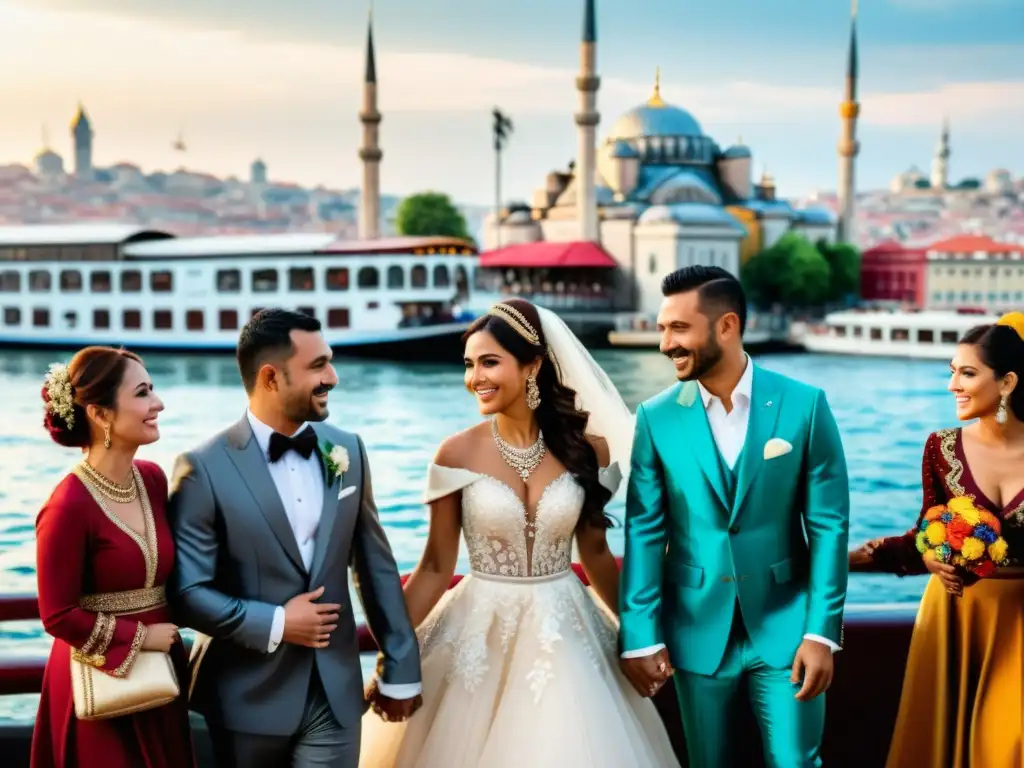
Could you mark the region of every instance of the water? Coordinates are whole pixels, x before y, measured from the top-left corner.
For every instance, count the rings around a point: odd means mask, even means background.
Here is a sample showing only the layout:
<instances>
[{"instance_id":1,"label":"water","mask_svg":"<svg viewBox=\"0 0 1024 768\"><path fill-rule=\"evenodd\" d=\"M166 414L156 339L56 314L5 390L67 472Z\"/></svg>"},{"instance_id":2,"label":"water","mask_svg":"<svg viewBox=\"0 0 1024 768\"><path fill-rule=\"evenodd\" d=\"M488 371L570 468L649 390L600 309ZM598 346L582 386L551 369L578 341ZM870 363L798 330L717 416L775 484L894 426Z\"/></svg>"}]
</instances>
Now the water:
<instances>
[{"instance_id":1,"label":"water","mask_svg":"<svg viewBox=\"0 0 1024 768\"><path fill-rule=\"evenodd\" d=\"M841 430L850 471L852 500L851 543L855 545L875 536L902 532L914 522L920 503L920 466L922 446L928 433L954 422L953 402L945 391L946 368L942 363L803 355L770 355L757 360L762 366L824 388ZM426 536L428 519L420 500L427 466L442 438L479 420L473 398L463 389L461 365L415 365L339 360L340 382L331 399L331 422L361 434L369 452L374 490L382 518L402 571L414 567ZM0 351L0 391L4 392L3 425L0 435L0 592L34 592L34 517L51 489L80 457L80 452L54 445L41 427L40 387L53 353ZM175 456L241 417L246 402L232 357L150 356L146 362L167 408L161 418L162 440L142 450L141 457L158 462L169 475ZM673 368L656 352L599 351L596 355L631 407L674 382ZM917 601L925 580L881 575L853 575L849 591L849 602ZM0 624L0 655L46 655L50 643L37 621ZM34 714L35 697L0 698L0 717L24 718ZM609 511L622 520L624 491L619 491ZM610 533L612 549L622 553L621 529ZM467 568L464 552L459 570Z\"/></svg>"}]
</instances>

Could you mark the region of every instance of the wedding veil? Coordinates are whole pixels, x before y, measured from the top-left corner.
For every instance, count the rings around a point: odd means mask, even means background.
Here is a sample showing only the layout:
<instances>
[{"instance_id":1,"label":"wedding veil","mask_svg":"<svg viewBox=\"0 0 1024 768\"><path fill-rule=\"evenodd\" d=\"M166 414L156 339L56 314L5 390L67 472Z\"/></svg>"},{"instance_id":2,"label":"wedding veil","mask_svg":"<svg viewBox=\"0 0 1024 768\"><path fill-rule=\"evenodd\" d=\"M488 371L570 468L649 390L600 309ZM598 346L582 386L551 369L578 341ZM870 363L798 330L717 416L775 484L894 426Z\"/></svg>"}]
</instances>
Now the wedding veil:
<instances>
[{"instance_id":1,"label":"wedding veil","mask_svg":"<svg viewBox=\"0 0 1024 768\"><path fill-rule=\"evenodd\" d=\"M554 364L560 382L577 393L577 408L590 413L586 433L603 439L608 443L611 463L617 463L624 477L629 471L635 419L611 380L561 318L547 308L535 307L540 317L543 335L548 345L549 356Z\"/></svg>"}]
</instances>

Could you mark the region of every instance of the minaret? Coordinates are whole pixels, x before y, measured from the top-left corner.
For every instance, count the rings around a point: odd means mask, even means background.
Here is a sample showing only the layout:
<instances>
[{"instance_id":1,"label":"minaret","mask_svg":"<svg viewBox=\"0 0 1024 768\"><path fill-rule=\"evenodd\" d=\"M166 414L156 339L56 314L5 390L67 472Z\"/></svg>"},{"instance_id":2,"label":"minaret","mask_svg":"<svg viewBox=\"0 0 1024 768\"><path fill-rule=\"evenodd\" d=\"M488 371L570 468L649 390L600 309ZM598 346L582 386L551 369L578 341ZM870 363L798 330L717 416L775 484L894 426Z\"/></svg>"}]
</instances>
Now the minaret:
<instances>
[{"instance_id":1,"label":"minaret","mask_svg":"<svg viewBox=\"0 0 1024 768\"><path fill-rule=\"evenodd\" d=\"M936 153L932 161L931 184L932 188L942 190L948 188L948 161L951 154L950 145L950 134L948 118L943 121L943 127L939 142L936 147Z\"/></svg>"},{"instance_id":2,"label":"minaret","mask_svg":"<svg viewBox=\"0 0 1024 768\"><path fill-rule=\"evenodd\" d=\"M856 123L860 107L857 98L858 62L856 30L857 10L857 0L852 0L852 9L850 37L844 99L840 106L840 114L843 120L842 136L838 145L839 162L838 185L839 219L837 237L839 242L855 242L855 159L859 151L859 143L856 139Z\"/></svg>"},{"instance_id":3,"label":"minaret","mask_svg":"<svg viewBox=\"0 0 1024 768\"><path fill-rule=\"evenodd\" d=\"M358 154L363 164L363 178L359 219L359 239L370 240L379 238L380 206L380 164L383 154L379 146L379 127L382 117L377 107L377 84L371 10L368 27L364 84L363 105L360 117L363 127L363 142Z\"/></svg>"},{"instance_id":4,"label":"minaret","mask_svg":"<svg viewBox=\"0 0 1024 768\"><path fill-rule=\"evenodd\" d=\"M584 0L585 4L581 48L580 73L575 82L580 98L580 110L575 115L579 145L575 169L577 198L576 202L579 219L581 240L596 242L600 240L596 193L596 127L601 119L597 109L597 96L600 80L596 73L596 25L595 0Z\"/></svg>"},{"instance_id":5,"label":"minaret","mask_svg":"<svg viewBox=\"0 0 1024 768\"><path fill-rule=\"evenodd\" d=\"M93 180L92 145L94 136L89 119L81 103L79 103L76 115L71 125L71 134L73 139L75 163L75 176L80 179Z\"/></svg>"}]
</instances>

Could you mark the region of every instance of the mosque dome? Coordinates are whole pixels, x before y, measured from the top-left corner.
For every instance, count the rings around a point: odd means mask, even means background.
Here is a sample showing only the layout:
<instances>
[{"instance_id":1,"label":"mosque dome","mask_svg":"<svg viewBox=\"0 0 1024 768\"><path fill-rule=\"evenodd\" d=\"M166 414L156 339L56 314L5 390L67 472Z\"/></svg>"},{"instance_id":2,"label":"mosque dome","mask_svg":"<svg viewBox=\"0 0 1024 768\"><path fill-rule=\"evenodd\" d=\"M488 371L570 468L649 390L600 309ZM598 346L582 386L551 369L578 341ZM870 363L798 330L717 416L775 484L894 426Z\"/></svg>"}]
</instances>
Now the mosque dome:
<instances>
[{"instance_id":1,"label":"mosque dome","mask_svg":"<svg viewBox=\"0 0 1024 768\"><path fill-rule=\"evenodd\" d=\"M598 169L602 179L609 180L616 178L616 162L629 157L637 157L642 168L666 166L713 166L719 151L714 141L705 135L699 122L689 111L665 102L660 94L660 72L656 77L653 94L647 102L631 109L619 117L612 125L598 152Z\"/></svg>"},{"instance_id":2,"label":"mosque dome","mask_svg":"<svg viewBox=\"0 0 1024 768\"><path fill-rule=\"evenodd\" d=\"M62 157L53 151L46 145L41 151L36 154L34 161L37 175L42 176L52 176L64 174L64 165Z\"/></svg>"},{"instance_id":3,"label":"mosque dome","mask_svg":"<svg viewBox=\"0 0 1024 768\"><path fill-rule=\"evenodd\" d=\"M747 159L752 158L752 154L749 148L743 144L742 139L739 139L737 143L723 151L721 157L726 160Z\"/></svg>"},{"instance_id":4,"label":"mosque dome","mask_svg":"<svg viewBox=\"0 0 1024 768\"><path fill-rule=\"evenodd\" d=\"M635 159L639 158L639 152L626 140L621 139L614 141L611 156L618 159Z\"/></svg>"},{"instance_id":5,"label":"mosque dome","mask_svg":"<svg viewBox=\"0 0 1024 768\"><path fill-rule=\"evenodd\" d=\"M505 218L503 223L507 225L529 225L534 223L529 210L516 210L512 212Z\"/></svg>"},{"instance_id":6,"label":"mosque dome","mask_svg":"<svg viewBox=\"0 0 1024 768\"><path fill-rule=\"evenodd\" d=\"M671 137L686 136L699 137L703 135L702 128L694 116L684 109L664 103L653 104L653 97L651 102L635 107L618 118L609 131L609 138L614 140L650 137Z\"/></svg>"},{"instance_id":7,"label":"mosque dome","mask_svg":"<svg viewBox=\"0 0 1024 768\"><path fill-rule=\"evenodd\" d=\"M666 103L662 98L660 90L660 68L656 73L654 91L646 103L633 108L618 118L609 131L608 138L609 144L621 140L663 137L703 137L703 131L699 123L693 115L685 109Z\"/></svg>"}]
</instances>

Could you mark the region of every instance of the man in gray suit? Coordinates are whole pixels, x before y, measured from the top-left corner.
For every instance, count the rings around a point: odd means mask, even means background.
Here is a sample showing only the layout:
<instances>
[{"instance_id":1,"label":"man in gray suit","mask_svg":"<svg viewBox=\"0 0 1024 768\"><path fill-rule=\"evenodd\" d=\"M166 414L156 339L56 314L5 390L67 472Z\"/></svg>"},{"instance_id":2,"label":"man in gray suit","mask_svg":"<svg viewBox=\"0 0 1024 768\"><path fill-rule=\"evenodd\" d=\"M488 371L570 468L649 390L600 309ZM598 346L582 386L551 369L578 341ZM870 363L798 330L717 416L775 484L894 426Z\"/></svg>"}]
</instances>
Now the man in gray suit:
<instances>
[{"instance_id":1,"label":"man in gray suit","mask_svg":"<svg viewBox=\"0 0 1024 768\"><path fill-rule=\"evenodd\" d=\"M209 636L193 694L193 707L206 716L219 766L278 768L285 765L357 768L361 717L366 710L354 615L349 595L348 569L351 564L369 625L381 649L378 682L371 690L371 706L386 720L405 720L422 704L418 642L405 605L400 577L375 507L364 445L358 436L327 425L327 396L338 380L316 318L274 308L257 313L242 330L236 355L250 405L241 420L176 461L169 509L176 547L176 564L170 592L181 623Z\"/></svg>"}]
</instances>

